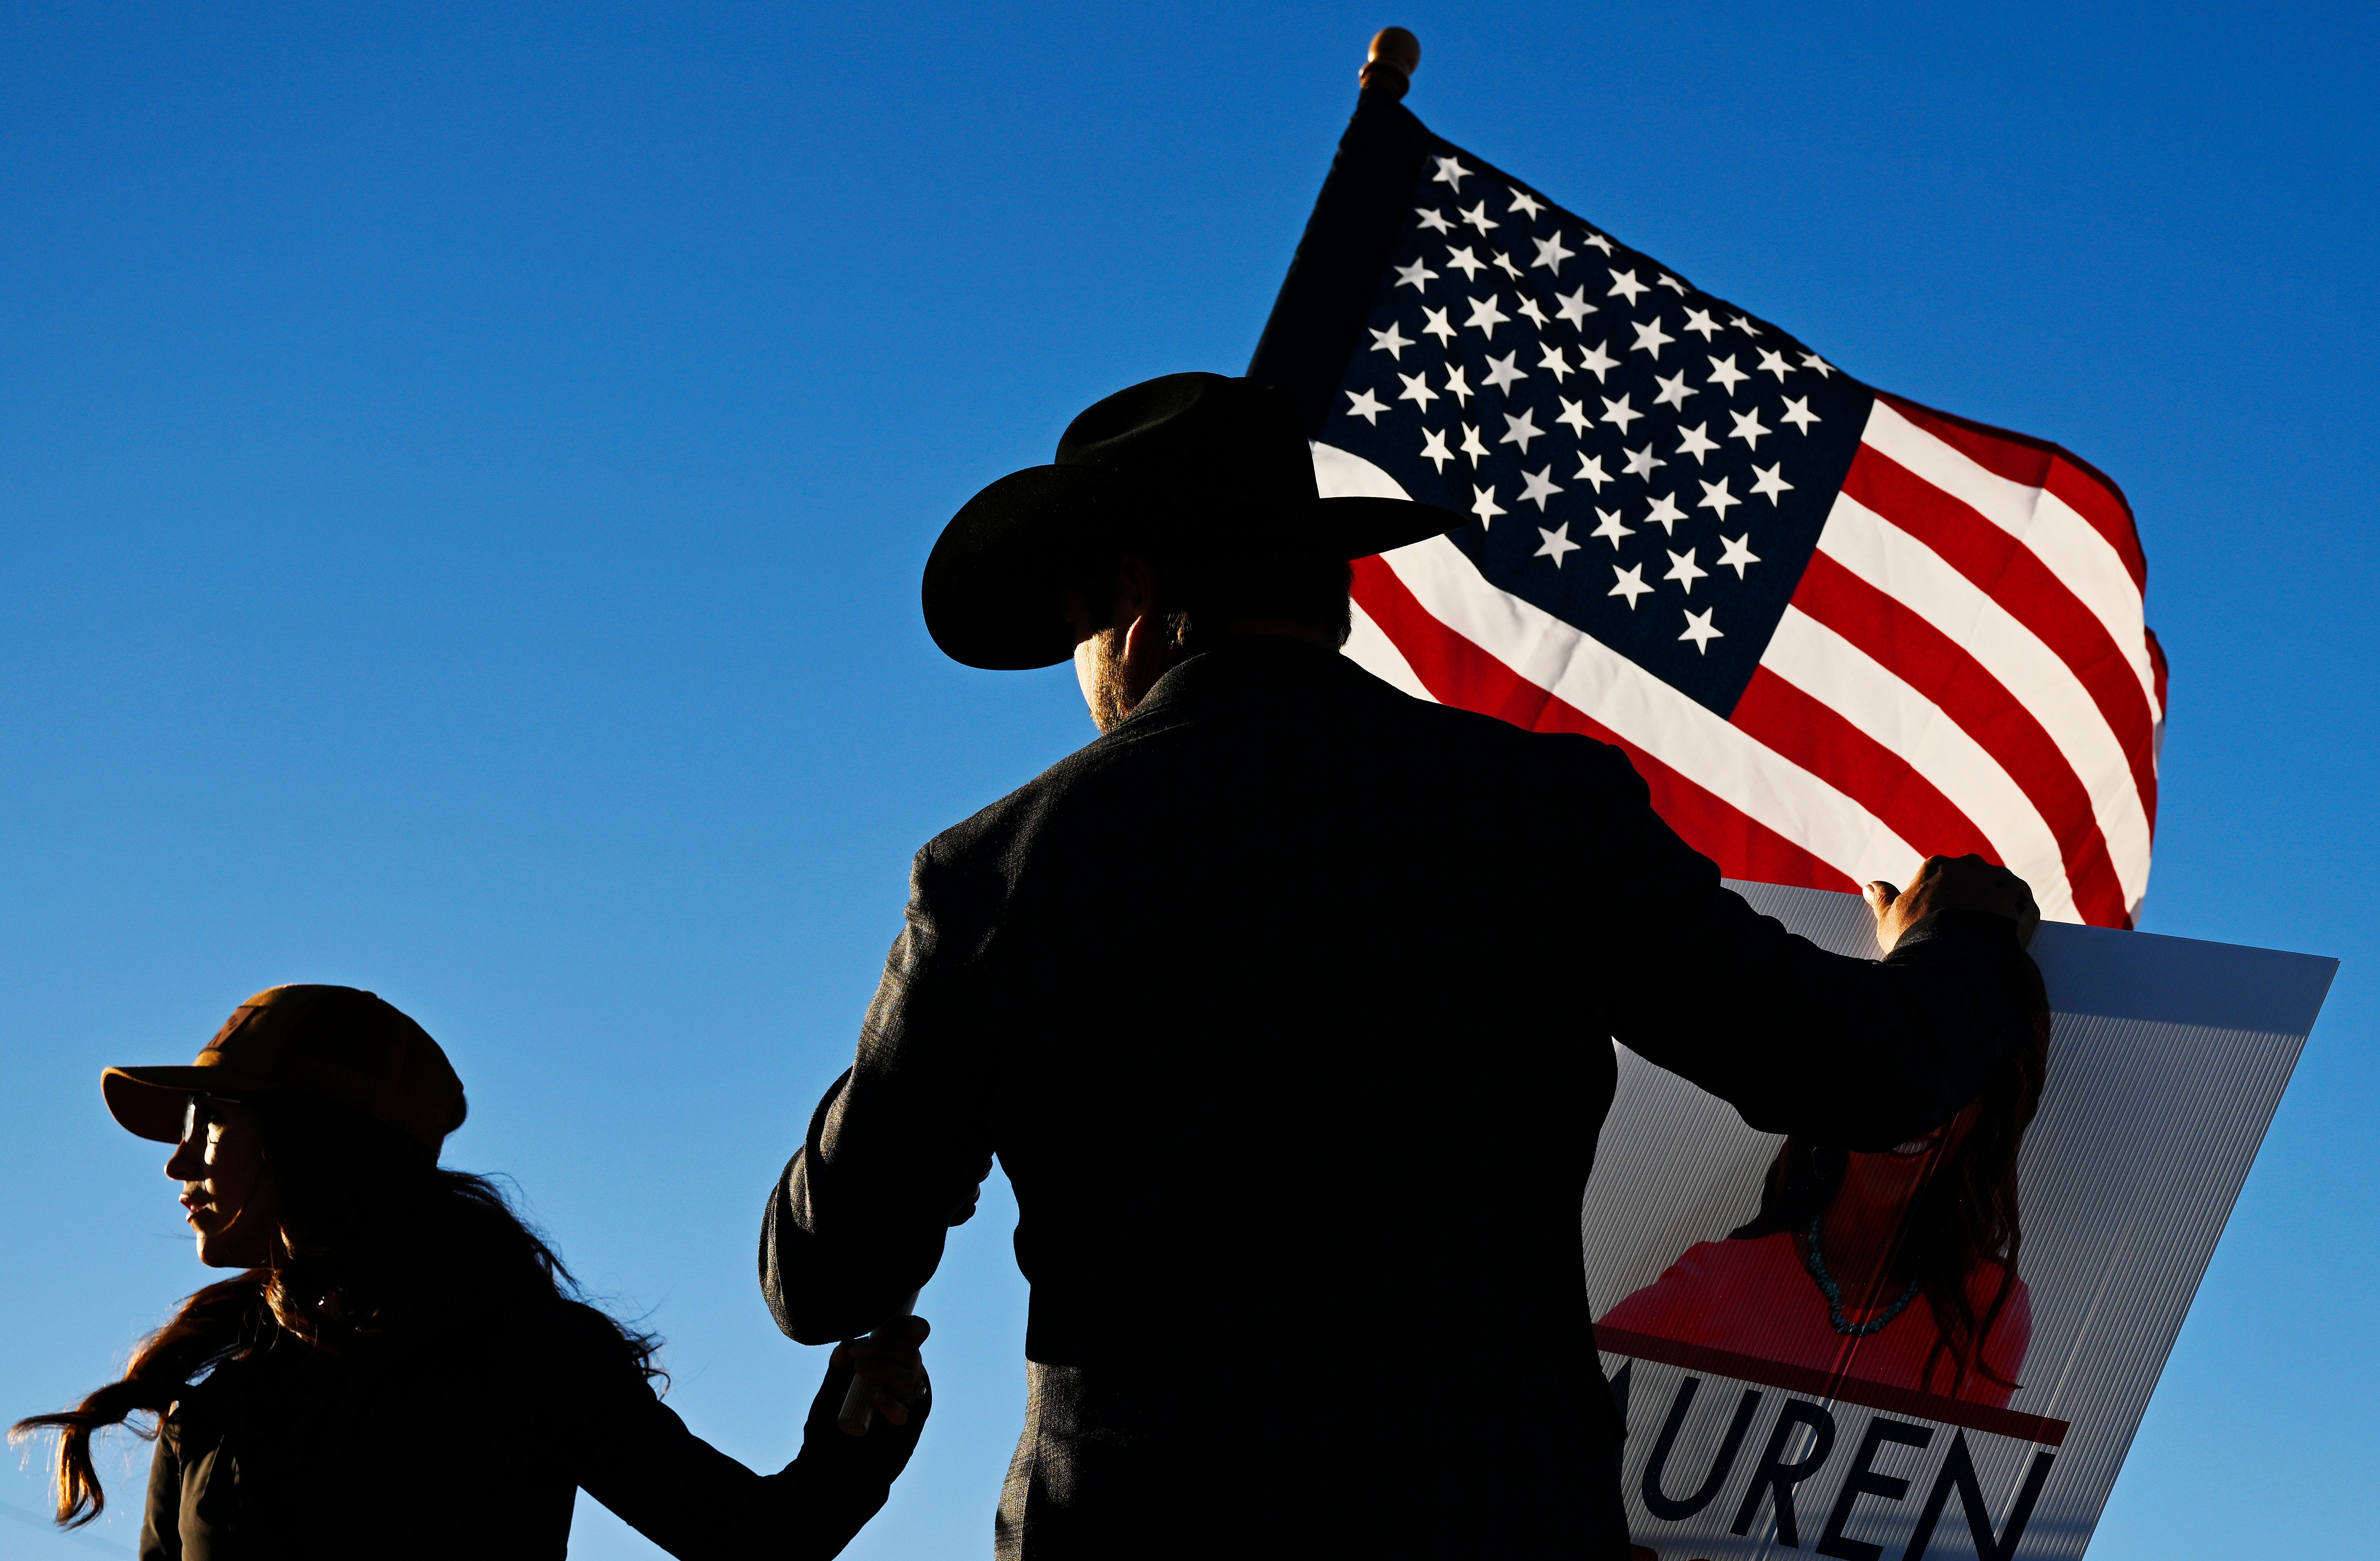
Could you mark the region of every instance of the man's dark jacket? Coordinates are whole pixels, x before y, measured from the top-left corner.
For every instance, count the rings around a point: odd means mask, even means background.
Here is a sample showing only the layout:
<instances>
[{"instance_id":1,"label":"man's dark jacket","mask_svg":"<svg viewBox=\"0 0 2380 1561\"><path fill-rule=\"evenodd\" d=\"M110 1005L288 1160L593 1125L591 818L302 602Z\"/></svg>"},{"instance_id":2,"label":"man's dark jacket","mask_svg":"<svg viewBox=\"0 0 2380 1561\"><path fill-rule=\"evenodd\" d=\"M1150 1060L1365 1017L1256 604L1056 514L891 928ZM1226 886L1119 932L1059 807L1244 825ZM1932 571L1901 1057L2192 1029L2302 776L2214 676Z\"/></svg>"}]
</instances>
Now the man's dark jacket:
<instances>
[{"instance_id":1,"label":"man's dark jacket","mask_svg":"<svg viewBox=\"0 0 2380 1561\"><path fill-rule=\"evenodd\" d=\"M1830 955L1755 913L1651 811L1645 786L1616 748L1408 698L1337 655L1286 638L1249 635L1179 663L1120 726L920 851L909 906L848 1073L826 1097L772 1197L762 1237L761 1278L781 1327L805 1343L849 1337L890 1315L929 1275L996 1154L1018 1199L1017 1261L1030 1282L1027 1420L998 1515L999 1555L1039 1561L1204 1555L1599 1556L1627 1554L1613 1447L1621 1431L1599 1367L1583 1277L1580 1205L1616 1079L1612 1038L1730 1102L1755 1128L1871 1150L1925 1132L1955 1112L2009 1057L2020 1030L2013 923L1976 912L1948 913L1882 964Z\"/></svg>"}]
</instances>

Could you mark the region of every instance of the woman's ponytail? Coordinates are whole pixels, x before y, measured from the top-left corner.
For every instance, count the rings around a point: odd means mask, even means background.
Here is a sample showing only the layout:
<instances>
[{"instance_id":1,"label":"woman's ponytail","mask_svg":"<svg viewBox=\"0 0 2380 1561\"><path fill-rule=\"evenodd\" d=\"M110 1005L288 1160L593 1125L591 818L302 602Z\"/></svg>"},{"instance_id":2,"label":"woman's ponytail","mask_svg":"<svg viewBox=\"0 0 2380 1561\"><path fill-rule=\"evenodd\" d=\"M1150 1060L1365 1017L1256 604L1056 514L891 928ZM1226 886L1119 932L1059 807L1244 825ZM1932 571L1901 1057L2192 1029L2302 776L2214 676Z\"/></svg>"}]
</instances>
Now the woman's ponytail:
<instances>
[{"instance_id":1,"label":"woman's ponytail","mask_svg":"<svg viewBox=\"0 0 2380 1561\"><path fill-rule=\"evenodd\" d=\"M269 1270L260 1267L201 1289L186 1299L171 1321L136 1347L122 1378L90 1394L73 1410L25 1418L15 1424L8 1436L12 1443L46 1431L57 1433L54 1483L56 1519L63 1527L78 1527L98 1517L106 1504L91 1449L94 1433L140 1413L154 1417L151 1424L131 1428L142 1437L155 1437L164 1417L195 1377L237 1349L252 1333L261 1310Z\"/></svg>"}]
</instances>

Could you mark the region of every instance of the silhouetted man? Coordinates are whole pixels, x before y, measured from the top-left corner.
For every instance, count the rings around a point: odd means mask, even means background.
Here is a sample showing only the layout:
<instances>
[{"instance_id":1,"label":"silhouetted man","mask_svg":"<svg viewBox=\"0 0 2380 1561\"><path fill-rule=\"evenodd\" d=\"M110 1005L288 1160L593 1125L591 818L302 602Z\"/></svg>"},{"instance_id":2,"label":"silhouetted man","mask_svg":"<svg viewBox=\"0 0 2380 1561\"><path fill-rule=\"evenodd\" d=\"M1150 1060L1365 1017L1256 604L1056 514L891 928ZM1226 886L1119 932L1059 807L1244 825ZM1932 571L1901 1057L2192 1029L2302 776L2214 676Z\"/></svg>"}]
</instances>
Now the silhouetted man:
<instances>
[{"instance_id":1,"label":"silhouetted man","mask_svg":"<svg viewBox=\"0 0 2380 1561\"><path fill-rule=\"evenodd\" d=\"M1613 1409L1595 1349L1580 1247L1580 1204L1615 1079L1611 1037L1733 1103L1754 1127L1857 1148L1886 1148L1947 1120L2010 1055L2021 1028L2032 899L2021 881L1975 859L1932 863L1905 896L1872 889L1890 957L1879 964L1828 955L1750 910L1650 809L1646 789L1617 749L1409 698L1336 654L1348 628L1348 561L1469 523L1447 512L1382 499L1318 499L1304 437L1269 393L1241 381L1185 373L1110 396L1067 429L1056 462L995 482L953 519L926 566L925 615L939 646L970 666L1027 669L1073 657L1101 736L917 853L907 914L847 1074L828 1093L771 1202L761 1276L781 1327L807 1343L846 1338L905 1309L997 1155L1016 1192L1018 1263L1031 1283L1027 1418L999 1510L999 1554L1036 1561L1218 1555L1625 1556Z\"/></svg>"}]
</instances>

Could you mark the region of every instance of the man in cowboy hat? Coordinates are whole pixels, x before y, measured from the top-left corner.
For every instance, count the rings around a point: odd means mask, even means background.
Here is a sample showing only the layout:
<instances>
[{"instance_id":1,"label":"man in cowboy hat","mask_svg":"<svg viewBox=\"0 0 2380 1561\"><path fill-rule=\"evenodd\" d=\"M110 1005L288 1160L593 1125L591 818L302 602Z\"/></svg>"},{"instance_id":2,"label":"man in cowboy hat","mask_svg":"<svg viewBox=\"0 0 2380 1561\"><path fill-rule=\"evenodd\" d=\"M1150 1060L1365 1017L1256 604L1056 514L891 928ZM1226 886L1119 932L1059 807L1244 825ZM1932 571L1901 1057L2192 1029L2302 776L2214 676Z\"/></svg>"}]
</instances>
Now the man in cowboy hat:
<instances>
[{"instance_id":1,"label":"man in cowboy hat","mask_svg":"<svg viewBox=\"0 0 2380 1561\"><path fill-rule=\"evenodd\" d=\"M1468 523L1419 503L1318 497L1304 435L1269 391L1243 381L1181 373L1120 392L1075 420L1051 464L1002 478L951 521L926 566L923 607L936 643L970 666L1027 669L1074 658L1101 736L917 853L908 912L848 1072L828 1092L772 1197L762 1235L761 1278L781 1327L807 1343L846 1338L905 1310L998 1155L1018 1198L1017 1260L1030 1281L1027 1418L997 1517L999 1554L1035 1560L1199 1555L1627 1555L1613 1448L1623 1433L1598 1365L1579 1245L1579 1204L1615 1080L1611 1036L1732 1102L1755 1128L1882 1149L1949 1119L2011 1052L2022 1025L2033 902L2022 882L1973 858L1932 863L1906 894L1871 886L1889 958L1878 964L1828 955L1753 912L1650 809L1646 789L1617 749L1409 698L1346 661L1348 561Z\"/></svg>"}]
</instances>

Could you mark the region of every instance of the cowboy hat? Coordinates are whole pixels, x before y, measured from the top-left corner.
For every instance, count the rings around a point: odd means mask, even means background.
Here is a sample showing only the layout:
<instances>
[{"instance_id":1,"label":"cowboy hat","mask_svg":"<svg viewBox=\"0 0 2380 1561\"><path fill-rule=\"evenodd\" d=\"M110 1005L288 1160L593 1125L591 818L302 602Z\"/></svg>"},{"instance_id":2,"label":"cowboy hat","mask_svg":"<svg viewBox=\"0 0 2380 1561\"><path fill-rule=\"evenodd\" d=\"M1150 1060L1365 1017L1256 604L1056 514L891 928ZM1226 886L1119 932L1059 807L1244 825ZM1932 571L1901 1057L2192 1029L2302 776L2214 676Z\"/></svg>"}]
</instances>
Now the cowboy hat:
<instances>
[{"instance_id":1,"label":"cowboy hat","mask_svg":"<svg viewBox=\"0 0 2380 1561\"><path fill-rule=\"evenodd\" d=\"M946 526L927 562L920 593L927 625L938 647L963 664L991 670L1034 669L1069 659L1075 640L1065 614L1065 588L1083 566L1132 551L1174 559L1357 559L1470 525L1471 517L1419 502L1376 497L1320 497L1307 442L1290 409L1271 389L1245 379L1192 371L1155 379L1108 396L1075 418L1058 442L1055 463L1010 474L979 491Z\"/></svg>"}]
</instances>

